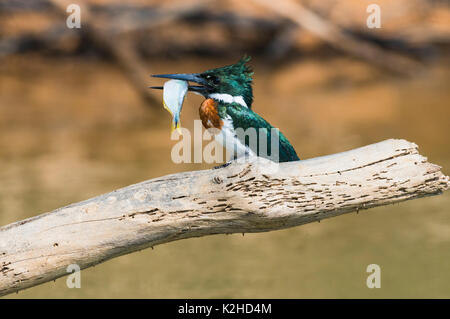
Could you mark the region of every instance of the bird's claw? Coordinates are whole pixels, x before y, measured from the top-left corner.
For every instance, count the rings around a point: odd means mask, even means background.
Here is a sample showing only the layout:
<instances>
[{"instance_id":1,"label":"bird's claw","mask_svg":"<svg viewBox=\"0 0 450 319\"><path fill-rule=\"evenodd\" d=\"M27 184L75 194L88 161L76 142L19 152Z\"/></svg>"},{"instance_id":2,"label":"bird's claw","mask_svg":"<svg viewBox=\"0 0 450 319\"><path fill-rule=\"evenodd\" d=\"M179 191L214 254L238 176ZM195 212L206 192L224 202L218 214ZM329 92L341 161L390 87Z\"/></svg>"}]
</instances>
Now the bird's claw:
<instances>
[{"instance_id":1,"label":"bird's claw","mask_svg":"<svg viewBox=\"0 0 450 319\"><path fill-rule=\"evenodd\" d=\"M224 168L228 166L232 163L232 161L228 161L230 162L227 162L221 165L213 167L213 169L217 169Z\"/></svg>"}]
</instances>

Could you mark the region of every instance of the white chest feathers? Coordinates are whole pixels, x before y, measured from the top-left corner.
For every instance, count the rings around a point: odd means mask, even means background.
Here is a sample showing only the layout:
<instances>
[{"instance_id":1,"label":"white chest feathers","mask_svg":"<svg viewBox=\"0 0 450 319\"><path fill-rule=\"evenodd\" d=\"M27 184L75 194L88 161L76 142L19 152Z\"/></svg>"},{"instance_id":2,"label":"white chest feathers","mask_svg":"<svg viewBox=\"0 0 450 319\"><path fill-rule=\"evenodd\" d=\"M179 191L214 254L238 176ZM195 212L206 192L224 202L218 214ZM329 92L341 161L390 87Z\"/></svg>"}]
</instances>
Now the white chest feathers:
<instances>
[{"instance_id":1,"label":"white chest feathers","mask_svg":"<svg viewBox=\"0 0 450 319\"><path fill-rule=\"evenodd\" d=\"M215 140L225 147L230 160L235 158L239 158L247 155L254 156L254 152L252 150L239 140L234 129L232 118L228 115L227 118L222 119L223 125L219 134L215 135Z\"/></svg>"},{"instance_id":2,"label":"white chest feathers","mask_svg":"<svg viewBox=\"0 0 450 319\"><path fill-rule=\"evenodd\" d=\"M209 95L210 98L227 103L237 103L245 107L248 107L245 101L242 96L233 96L229 94L219 93L214 93Z\"/></svg>"}]
</instances>

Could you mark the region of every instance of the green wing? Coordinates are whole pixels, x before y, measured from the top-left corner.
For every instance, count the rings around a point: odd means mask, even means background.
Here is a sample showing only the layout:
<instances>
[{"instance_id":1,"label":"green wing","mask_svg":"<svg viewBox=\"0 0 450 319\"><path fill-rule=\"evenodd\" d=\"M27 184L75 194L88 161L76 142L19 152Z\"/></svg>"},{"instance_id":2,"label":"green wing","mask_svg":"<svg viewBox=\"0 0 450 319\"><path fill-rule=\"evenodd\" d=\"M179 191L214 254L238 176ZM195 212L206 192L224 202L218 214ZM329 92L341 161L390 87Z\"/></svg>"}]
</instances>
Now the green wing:
<instances>
[{"instance_id":1,"label":"green wing","mask_svg":"<svg viewBox=\"0 0 450 319\"><path fill-rule=\"evenodd\" d=\"M278 130L272 131L273 126L252 110L235 103L223 105L220 102L219 107L219 112L221 117L224 118L228 115L233 121L234 129L241 128L245 131L249 128L255 128L258 139L257 145L251 145L249 135L245 134L239 134L239 129L238 131L237 138L243 143L252 149L259 156L280 162L298 161L299 158L293 147L284 135ZM272 154L271 139L272 141L272 134L278 134L279 139L278 148L279 150L278 159L276 154ZM259 142L264 140L265 136L267 143L267 148L261 146ZM264 136L260 136L260 134L264 134Z\"/></svg>"}]
</instances>

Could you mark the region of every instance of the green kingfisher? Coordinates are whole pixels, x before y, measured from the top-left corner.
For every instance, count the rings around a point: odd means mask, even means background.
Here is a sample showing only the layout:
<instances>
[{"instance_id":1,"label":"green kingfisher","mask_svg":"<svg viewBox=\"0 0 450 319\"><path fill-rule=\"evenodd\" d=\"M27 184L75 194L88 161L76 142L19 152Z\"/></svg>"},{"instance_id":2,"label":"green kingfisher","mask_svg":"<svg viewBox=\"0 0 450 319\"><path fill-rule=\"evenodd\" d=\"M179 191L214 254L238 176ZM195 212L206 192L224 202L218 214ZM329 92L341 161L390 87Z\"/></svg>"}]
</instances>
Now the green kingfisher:
<instances>
[{"instance_id":1,"label":"green kingfisher","mask_svg":"<svg viewBox=\"0 0 450 319\"><path fill-rule=\"evenodd\" d=\"M295 150L285 136L259 115L252 110L253 95L252 88L252 81L253 71L248 65L250 57L243 57L240 61L231 65L208 70L202 73L180 74L167 74L151 75L154 77L181 80L198 83L198 85L188 85L188 91L201 95L205 98L199 109L199 113L203 126L207 129L216 129L215 139L234 155L235 159L244 156L257 156L264 157L276 162L286 162L300 160ZM238 134L238 132L244 131L250 128L255 129L257 143L252 143L248 134ZM275 140L279 144L274 146L271 142L274 134L278 135ZM277 145L278 147L278 154L272 154ZM262 141L266 142L265 149L260 145ZM155 86L154 89L162 89L162 86Z\"/></svg>"}]
</instances>

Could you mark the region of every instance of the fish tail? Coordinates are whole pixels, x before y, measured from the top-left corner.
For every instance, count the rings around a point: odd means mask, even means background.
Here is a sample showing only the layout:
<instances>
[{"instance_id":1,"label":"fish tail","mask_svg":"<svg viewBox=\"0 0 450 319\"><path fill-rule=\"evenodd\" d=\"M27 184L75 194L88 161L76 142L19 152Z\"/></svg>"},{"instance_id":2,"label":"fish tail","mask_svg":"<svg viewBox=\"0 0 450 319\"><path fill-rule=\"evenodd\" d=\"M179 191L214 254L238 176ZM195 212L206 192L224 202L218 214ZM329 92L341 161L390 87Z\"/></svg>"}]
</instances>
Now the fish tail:
<instances>
[{"instance_id":1,"label":"fish tail","mask_svg":"<svg viewBox=\"0 0 450 319\"><path fill-rule=\"evenodd\" d=\"M181 136L182 134L180 122L179 114L177 114L173 117L172 124L172 133L175 129Z\"/></svg>"}]
</instances>

